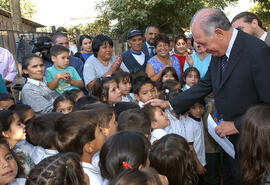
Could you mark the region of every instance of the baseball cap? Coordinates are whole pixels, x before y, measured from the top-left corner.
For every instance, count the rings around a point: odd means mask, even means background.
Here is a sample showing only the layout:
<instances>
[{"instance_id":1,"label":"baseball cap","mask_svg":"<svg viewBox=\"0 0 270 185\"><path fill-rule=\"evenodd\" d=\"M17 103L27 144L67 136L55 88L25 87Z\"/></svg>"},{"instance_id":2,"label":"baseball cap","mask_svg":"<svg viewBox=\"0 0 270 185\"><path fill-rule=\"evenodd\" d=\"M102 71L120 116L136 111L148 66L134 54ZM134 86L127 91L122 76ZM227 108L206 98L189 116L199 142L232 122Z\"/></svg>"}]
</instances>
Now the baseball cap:
<instances>
[{"instance_id":1,"label":"baseball cap","mask_svg":"<svg viewBox=\"0 0 270 185\"><path fill-rule=\"evenodd\" d=\"M141 35L143 35L141 31L136 29L134 29L130 31L129 32L127 35L127 39L129 39L134 36Z\"/></svg>"}]
</instances>

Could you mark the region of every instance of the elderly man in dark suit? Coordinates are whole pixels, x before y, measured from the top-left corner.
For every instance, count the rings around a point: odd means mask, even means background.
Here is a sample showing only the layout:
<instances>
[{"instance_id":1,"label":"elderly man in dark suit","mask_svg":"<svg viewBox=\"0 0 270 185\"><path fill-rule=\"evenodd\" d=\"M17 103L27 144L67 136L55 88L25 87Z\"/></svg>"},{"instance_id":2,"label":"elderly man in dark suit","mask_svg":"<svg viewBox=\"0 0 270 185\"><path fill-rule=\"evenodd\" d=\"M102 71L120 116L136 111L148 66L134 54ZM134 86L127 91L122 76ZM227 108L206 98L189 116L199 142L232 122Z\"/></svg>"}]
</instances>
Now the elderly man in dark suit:
<instances>
[{"instance_id":1,"label":"elderly man in dark suit","mask_svg":"<svg viewBox=\"0 0 270 185\"><path fill-rule=\"evenodd\" d=\"M264 103L270 103L270 88L269 84L270 78L270 55L269 48L264 42L241 31L233 28L225 14L221 11L217 9L205 8L197 12L194 16L191 23L191 28L194 39L200 45L202 50L212 54L211 62L205 77L187 91L183 92L168 101L170 102L156 99L145 103L172 109L177 113L182 113L200 99L204 98L208 94L213 91L217 110L224 120L215 129L216 133L221 137L229 136L229 138L236 148L241 128L241 119L243 114L251 107L257 104ZM238 158L239 160L238 152L234 160L223 151L223 185L239 185L241 177Z\"/></svg>"},{"instance_id":2,"label":"elderly man in dark suit","mask_svg":"<svg viewBox=\"0 0 270 185\"><path fill-rule=\"evenodd\" d=\"M147 41L143 43L142 50L143 51L147 58L151 58L152 57L156 54L153 44L154 44L154 40L158 33L159 33L159 29L155 26L149 26L146 28L145 35L144 33L146 40Z\"/></svg>"},{"instance_id":3,"label":"elderly man in dark suit","mask_svg":"<svg viewBox=\"0 0 270 185\"><path fill-rule=\"evenodd\" d=\"M233 18L232 22L232 26L235 28L237 28L247 33L260 39L264 41L270 46L270 33L266 32L264 28L263 27L261 20L254 14L250 12L241 12Z\"/></svg>"}]
</instances>

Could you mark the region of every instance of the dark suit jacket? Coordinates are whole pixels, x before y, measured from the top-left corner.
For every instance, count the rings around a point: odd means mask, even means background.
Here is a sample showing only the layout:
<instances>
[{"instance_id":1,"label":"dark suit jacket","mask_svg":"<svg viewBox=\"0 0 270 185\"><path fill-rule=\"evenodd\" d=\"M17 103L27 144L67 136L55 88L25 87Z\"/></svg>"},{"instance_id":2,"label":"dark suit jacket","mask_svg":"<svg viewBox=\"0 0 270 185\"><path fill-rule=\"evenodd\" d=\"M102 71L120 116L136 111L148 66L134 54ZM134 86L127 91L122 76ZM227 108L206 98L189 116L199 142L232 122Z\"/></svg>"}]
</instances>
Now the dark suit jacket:
<instances>
[{"instance_id":1,"label":"dark suit jacket","mask_svg":"<svg viewBox=\"0 0 270 185\"><path fill-rule=\"evenodd\" d=\"M235 125L239 132L241 132L241 116L252 106L262 103L270 103L270 49L264 42L241 31L239 31L230 54L229 60L222 78L221 77L220 57L212 57L210 65L204 78L202 79L195 85L188 90L178 95L170 100L171 105L177 113L181 113L196 102L198 100L204 97L213 91L215 99L215 104L219 114L222 114L225 121L234 121Z\"/></svg>"},{"instance_id":2,"label":"dark suit jacket","mask_svg":"<svg viewBox=\"0 0 270 185\"><path fill-rule=\"evenodd\" d=\"M269 47L270 45L270 33L268 32L266 37L265 42Z\"/></svg>"},{"instance_id":3,"label":"dark suit jacket","mask_svg":"<svg viewBox=\"0 0 270 185\"><path fill-rule=\"evenodd\" d=\"M142 52L145 54L146 58L151 58L151 57L148 50L146 43L145 41L142 46Z\"/></svg>"}]
</instances>

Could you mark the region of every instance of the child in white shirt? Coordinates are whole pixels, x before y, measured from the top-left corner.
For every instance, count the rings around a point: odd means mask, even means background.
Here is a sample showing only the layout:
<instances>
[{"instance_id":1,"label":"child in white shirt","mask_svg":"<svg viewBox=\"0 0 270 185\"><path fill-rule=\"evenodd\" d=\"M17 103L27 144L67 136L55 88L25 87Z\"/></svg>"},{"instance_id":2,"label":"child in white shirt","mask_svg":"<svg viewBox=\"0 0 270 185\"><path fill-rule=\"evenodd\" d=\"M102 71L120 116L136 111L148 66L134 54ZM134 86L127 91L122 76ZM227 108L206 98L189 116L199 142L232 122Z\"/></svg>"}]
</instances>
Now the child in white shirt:
<instances>
[{"instance_id":1,"label":"child in white shirt","mask_svg":"<svg viewBox=\"0 0 270 185\"><path fill-rule=\"evenodd\" d=\"M158 140L164 136L167 135L167 132L163 129L170 124L170 122L168 118L168 114L165 112L159 107L154 107L150 105L147 105L142 109L150 119L151 123L151 130L152 128L150 143L151 141L151 145L154 141Z\"/></svg>"}]
</instances>

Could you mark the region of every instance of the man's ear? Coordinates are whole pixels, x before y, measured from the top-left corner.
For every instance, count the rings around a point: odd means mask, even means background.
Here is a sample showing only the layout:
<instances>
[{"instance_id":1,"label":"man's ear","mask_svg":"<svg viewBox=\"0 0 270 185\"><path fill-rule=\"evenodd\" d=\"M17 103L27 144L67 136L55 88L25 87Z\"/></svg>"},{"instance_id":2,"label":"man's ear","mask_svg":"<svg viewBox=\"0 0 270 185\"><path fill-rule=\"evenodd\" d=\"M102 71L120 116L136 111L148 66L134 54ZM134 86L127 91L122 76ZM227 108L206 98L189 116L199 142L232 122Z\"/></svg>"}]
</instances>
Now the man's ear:
<instances>
[{"instance_id":1,"label":"man's ear","mask_svg":"<svg viewBox=\"0 0 270 185\"><path fill-rule=\"evenodd\" d=\"M258 20L257 19L253 19L251 23L252 27L257 28L258 26Z\"/></svg>"},{"instance_id":2,"label":"man's ear","mask_svg":"<svg viewBox=\"0 0 270 185\"><path fill-rule=\"evenodd\" d=\"M224 31L222 30L223 29L217 28L214 30L214 35L215 33L216 37L221 38L223 39L224 35Z\"/></svg>"}]
</instances>

